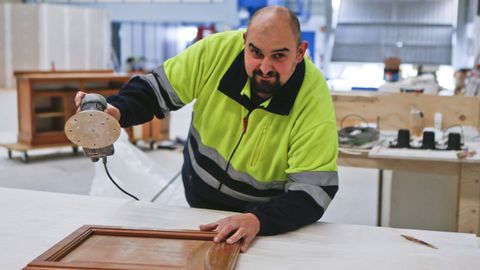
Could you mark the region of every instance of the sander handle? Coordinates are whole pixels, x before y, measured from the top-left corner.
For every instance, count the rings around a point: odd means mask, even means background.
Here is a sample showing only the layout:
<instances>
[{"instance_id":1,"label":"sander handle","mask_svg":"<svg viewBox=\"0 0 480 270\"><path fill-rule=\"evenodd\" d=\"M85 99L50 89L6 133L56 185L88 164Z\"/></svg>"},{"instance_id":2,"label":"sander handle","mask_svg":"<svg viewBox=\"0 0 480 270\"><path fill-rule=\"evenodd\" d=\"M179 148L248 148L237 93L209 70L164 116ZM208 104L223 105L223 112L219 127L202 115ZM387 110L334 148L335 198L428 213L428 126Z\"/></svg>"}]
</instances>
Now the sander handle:
<instances>
[{"instance_id":1,"label":"sander handle","mask_svg":"<svg viewBox=\"0 0 480 270\"><path fill-rule=\"evenodd\" d=\"M85 95L81 102L80 109L82 111L87 111L91 110L98 111L104 111L107 107L107 102L104 96L94 93L90 93ZM83 148L85 155L89 157L93 162L97 162L101 158L107 158L105 157L114 154L114 149L113 144L102 148Z\"/></svg>"},{"instance_id":2,"label":"sander handle","mask_svg":"<svg viewBox=\"0 0 480 270\"><path fill-rule=\"evenodd\" d=\"M94 93L90 93L85 95L81 102L80 109L82 111L94 110L99 111L104 111L107 107L107 102L105 98L102 95Z\"/></svg>"}]
</instances>

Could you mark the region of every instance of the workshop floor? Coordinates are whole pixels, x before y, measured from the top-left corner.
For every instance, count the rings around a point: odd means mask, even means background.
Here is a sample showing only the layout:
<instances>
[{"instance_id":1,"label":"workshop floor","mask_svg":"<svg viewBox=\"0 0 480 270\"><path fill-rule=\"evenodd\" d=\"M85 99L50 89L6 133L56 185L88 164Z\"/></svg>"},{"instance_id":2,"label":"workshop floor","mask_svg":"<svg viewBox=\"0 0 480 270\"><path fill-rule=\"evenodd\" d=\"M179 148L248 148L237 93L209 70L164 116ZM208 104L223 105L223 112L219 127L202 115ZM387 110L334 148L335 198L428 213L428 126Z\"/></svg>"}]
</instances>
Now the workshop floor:
<instances>
[{"instance_id":1,"label":"workshop floor","mask_svg":"<svg viewBox=\"0 0 480 270\"><path fill-rule=\"evenodd\" d=\"M100 164L96 165L82 155L73 155L71 148L62 148L43 150L37 150L29 152L30 160L28 164L22 163L21 154L13 152L13 159L8 159L7 150L0 147L0 187L6 187L75 194L92 194L106 196L122 196L105 177L103 168L99 169ZM181 168L182 156L180 150L148 150L135 152L127 146L128 149L116 149L117 160L113 160L109 169L114 178L120 178L119 183L124 183L126 189L135 194L146 194L142 198L150 200L154 194L158 193ZM362 169L340 168L340 189L324 217L322 221L345 223L375 225L377 216L377 170ZM17 118L17 103L15 90L0 89L0 143L12 143L16 141L18 127ZM181 178L177 178L154 203L187 206L183 193ZM183 137L188 129L191 108L186 108L172 115L171 126L171 138ZM126 166L132 160L138 161L134 168ZM122 177L127 177L129 173L136 176L128 178L128 182L123 182ZM137 175L148 179L142 182L138 179ZM131 159L131 155L137 156Z\"/></svg>"}]
</instances>

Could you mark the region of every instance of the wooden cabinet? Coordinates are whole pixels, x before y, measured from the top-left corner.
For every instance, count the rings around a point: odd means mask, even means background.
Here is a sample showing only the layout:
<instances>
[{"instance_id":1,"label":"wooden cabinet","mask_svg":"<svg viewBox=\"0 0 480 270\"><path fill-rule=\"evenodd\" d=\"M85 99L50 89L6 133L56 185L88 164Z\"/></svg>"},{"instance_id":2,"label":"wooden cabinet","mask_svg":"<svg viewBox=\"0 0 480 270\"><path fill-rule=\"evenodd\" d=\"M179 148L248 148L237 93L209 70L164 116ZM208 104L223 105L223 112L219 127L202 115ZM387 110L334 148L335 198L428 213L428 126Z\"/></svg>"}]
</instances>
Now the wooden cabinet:
<instances>
[{"instance_id":1,"label":"wooden cabinet","mask_svg":"<svg viewBox=\"0 0 480 270\"><path fill-rule=\"evenodd\" d=\"M117 93L132 75L124 74L114 74L112 70L93 70L89 71L18 71L14 73L17 80L18 122L19 130L17 143L0 145L8 149L8 157L12 158L12 150L23 152L25 163L29 160L27 150L57 146L72 146L76 153L78 148L68 140L64 133L64 126L69 117L76 113L77 108L74 103L74 98L77 91L91 92L98 93L106 97ZM169 139L168 133L169 129L169 117L163 119L155 119L142 125L126 129L131 142L146 141L152 149L155 142Z\"/></svg>"},{"instance_id":2,"label":"wooden cabinet","mask_svg":"<svg viewBox=\"0 0 480 270\"><path fill-rule=\"evenodd\" d=\"M65 135L63 129L68 118L76 112L76 107L74 103L74 97L77 91L93 92L108 96L117 93L124 83L128 82L129 76L110 73L17 73L18 109L19 130L18 139L18 143L31 146L38 146L70 144L70 142Z\"/></svg>"}]
</instances>

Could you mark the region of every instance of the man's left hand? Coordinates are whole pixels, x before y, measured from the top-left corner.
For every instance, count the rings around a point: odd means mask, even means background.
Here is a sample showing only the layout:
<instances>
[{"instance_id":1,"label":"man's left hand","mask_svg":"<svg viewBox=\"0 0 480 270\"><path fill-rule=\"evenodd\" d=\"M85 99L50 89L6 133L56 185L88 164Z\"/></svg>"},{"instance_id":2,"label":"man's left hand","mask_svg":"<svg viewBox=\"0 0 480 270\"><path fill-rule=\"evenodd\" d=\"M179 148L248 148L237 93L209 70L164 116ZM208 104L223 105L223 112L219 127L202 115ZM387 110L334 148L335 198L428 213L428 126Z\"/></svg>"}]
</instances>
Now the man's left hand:
<instances>
[{"instance_id":1,"label":"man's left hand","mask_svg":"<svg viewBox=\"0 0 480 270\"><path fill-rule=\"evenodd\" d=\"M258 233L260 229L260 223L258 219L254 214L250 213L245 213L243 214L238 214L234 215L224 218L212 223L200 225L200 230L205 231L215 231L218 233L214 238L214 242L220 242L226 239L226 243L231 244L235 243L241 239L243 239L243 243L241 247L241 251L245 253L248 247Z\"/></svg>"}]
</instances>

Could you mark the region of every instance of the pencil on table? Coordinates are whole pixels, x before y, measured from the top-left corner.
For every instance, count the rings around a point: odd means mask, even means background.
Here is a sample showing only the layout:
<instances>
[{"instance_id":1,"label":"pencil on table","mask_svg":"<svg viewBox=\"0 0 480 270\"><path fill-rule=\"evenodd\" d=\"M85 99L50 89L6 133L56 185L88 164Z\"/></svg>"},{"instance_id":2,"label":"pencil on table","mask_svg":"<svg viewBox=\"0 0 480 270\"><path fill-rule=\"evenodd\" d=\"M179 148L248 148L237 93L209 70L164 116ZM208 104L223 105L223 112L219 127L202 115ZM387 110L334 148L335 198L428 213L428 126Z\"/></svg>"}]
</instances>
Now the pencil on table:
<instances>
[{"instance_id":1,"label":"pencil on table","mask_svg":"<svg viewBox=\"0 0 480 270\"><path fill-rule=\"evenodd\" d=\"M424 241L418 239L414 237L405 235L402 234L401 236L410 241L427 246L434 249L438 249L437 247L430 244Z\"/></svg>"}]
</instances>

